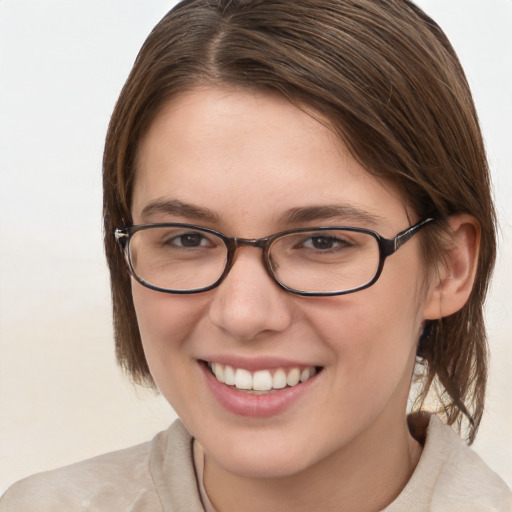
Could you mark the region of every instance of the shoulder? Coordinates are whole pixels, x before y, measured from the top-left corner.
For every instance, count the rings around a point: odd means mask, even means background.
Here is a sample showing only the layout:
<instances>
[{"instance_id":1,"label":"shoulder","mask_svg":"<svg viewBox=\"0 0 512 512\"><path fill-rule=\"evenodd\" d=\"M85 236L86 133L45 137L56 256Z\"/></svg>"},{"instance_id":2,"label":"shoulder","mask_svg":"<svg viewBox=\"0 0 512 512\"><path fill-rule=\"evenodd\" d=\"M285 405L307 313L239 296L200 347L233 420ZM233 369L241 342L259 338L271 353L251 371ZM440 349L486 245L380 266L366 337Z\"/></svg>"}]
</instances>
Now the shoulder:
<instances>
[{"instance_id":1,"label":"shoulder","mask_svg":"<svg viewBox=\"0 0 512 512\"><path fill-rule=\"evenodd\" d=\"M144 498L151 490L152 485L149 470L149 462L150 442L107 454L54 470L33 475L16 483L5 493L0 504L0 512L25 511L29 512L36 511L65 510L70 512L86 510L98 504L110 503L115 511L120 504L131 505Z\"/></svg>"},{"instance_id":2,"label":"shoulder","mask_svg":"<svg viewBox=\"0 0 512 512\"><path fill-rule=\"evenodd\" d=\"M159 434L150 442L103 455L58 469L34 475L18 482L8 489L0 501L0 512L41 512L63 510L69 512L130 510L134 512L163 510L162 501L159 485L164 480L163 471L167 470L172 473L175 466L193 469L191 461L187 454L190 437L180 422L176 422L167 430Z\"/></svg>"},{"instance_id":3,"label":"shoulder","mask_svg":"<svg viewBox=\"0 0 512 512\"><path fill-rule=\"evenodd\" d=\"M452 428L446 425L436 416L432 415L428 424L423 452L419 462L409 482L399 497L386 511L393 512L412 510L448 512L512 512L512 493L503 480L485 464L478 454L468 447Z\"/></svg>"},{"instance_id":4,"label":"shoulder","mask_svg":"<svg viewBox=\"0 0 512 512\"><path fill-rule=\"evenodd\" d=\"M431 456L444 452L447 456L440 472L432 502L435 511L437 503L441 511L441 504L448 510L458 510L464 503L462 510L476 510L512 512L512 493L506 484L495 472L491 470L478 454L468 447L452 429L441 422L437 417L433 417L429 426L428 436L432 436L433 448Z\"/></svg>"}]
</instances>

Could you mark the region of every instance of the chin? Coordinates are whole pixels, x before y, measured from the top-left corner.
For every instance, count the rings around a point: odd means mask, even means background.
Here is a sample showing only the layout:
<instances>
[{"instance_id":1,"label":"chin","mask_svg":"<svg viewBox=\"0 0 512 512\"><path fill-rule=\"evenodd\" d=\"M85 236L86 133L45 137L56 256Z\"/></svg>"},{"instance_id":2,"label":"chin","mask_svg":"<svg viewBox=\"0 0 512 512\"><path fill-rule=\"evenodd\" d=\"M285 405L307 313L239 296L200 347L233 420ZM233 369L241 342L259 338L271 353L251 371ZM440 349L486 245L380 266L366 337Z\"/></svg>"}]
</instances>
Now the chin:
<instances>
[{"instance_id":1,"label":"chin","mask_svg":"<svg viewBox=\"0 0 512 512\"><path fill-rule=\"evenodd\" d=\"M315 453L318 458L318 450L308 451L314 447L309 436L302 439L295 439L284 431L264 432L255 430L241 437L235 434L226 436L227 442L218 442L218 439L206 438L201 442L207 457L212 459L218 465L228 472L244 478L284 478L304 471L315 463Z\"/></svg>"},{"instance_id":2,"label":"chin","mask_svg":"<svg viewBox=\"0 0 512 512\"><path fill-rule=\"evenodd\" d=\"M248 456L239 452L228 456L224 453L216 462L230 473L244 478L269 479L285 478L301 472L307 469L311 464L297 453L290 453L290 450L286 450L287 453L275 450L270 453L266 452Z\"/></svg>"}]
</instances>

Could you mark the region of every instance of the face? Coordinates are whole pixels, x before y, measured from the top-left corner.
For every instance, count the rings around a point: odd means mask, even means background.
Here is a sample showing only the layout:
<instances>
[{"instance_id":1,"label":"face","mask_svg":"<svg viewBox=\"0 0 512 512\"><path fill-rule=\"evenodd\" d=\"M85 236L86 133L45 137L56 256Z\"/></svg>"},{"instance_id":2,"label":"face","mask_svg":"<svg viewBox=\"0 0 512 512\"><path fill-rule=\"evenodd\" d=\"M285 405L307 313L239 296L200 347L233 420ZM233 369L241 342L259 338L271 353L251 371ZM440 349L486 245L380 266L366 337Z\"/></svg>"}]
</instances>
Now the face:
<instances>
[{"instance_id":1,"label":"face","mask_svg":"<svg viewBox=\"0 0 512 512\"><path fill-rule=\"evenodd\" d=\"M207 458L231 473L248 476L287 476L340 456L359 456L363 445L366 452L395 432L405 432L405 410L417 344L428 296L417 236L386 260L382 275L374 286L352 294L330 297L301 297L282 290L266 273L258 247L239 248L233 268L220 286L207 292L189 295L174 295L150 290L133 281L133 297L146 356L154 380L194 437L203 445ZM138 157L132 209L134 223L183 222L212 228L229 236L259 238L287 229L325 225L365 227L391 238L417 220L397 192L364 170L326 126L279 96L239 89L198 88L172 99L160 112L142 141ZM218 381L209 368L213 364L224 373L241 369L240 376L279 381L285 373L292 385L258 393L244 391ZM311 378L296 384L298 372Z\"/></svg>"}]
</instances>

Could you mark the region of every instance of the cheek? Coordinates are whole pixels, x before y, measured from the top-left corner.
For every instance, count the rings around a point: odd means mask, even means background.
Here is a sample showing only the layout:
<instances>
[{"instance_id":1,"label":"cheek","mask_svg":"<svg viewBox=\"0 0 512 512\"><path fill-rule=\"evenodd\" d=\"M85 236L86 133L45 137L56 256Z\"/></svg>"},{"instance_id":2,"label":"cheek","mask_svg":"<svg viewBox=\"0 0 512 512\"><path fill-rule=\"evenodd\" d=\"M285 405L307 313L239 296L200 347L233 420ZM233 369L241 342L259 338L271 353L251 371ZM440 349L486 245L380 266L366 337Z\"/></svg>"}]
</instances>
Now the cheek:
<instances>
[{"instance_id":1,"label":"cheek","mask_svg":"<svg viewBox=\"0 0 512 512\"><path fill-rule=\"evenodd\" d=\"M173 402L179 398L179 383L186 385L186 380L190 378L190 371L193 366L192 347L190 341L190 335L199 323L204 307L205 298L200 295L174 295L150 290L135 282L131 284L135 309L145 355L151 374L157 386L168 401Z\"/></svg>"},{"instance_id":2,"label":"cheek","mask_svg":"<svg viewBox=\"0 0 512 512\"><path fill-rule=\"evenodd\" d=\"M188 332L196 323L202 307L198 303L197 296L175 295L159 292L144 287L132 280L132 294L138 323L144 347L150 350L162 345L162 348L175 348L181 344L186 337Z\"/></svg>"},{"instance_id":3,"label":"cheek","mask_svg":"<svg viewBox=\"0 0 512 512\"><path fill-rule=\"evenodd\" d=\"M368 349L373 346L378 347L383 343L410 344L415 338L422 316L423 293L409 284L394 286L393 291L387 291L385 286L378 287L378 283L374 286L351 295L321 300L309 303L307 315L310 322L315 324L317 329L322 331L324 337L333 340L342 340L342 345L353 347L354 343L362 350Z\"/></svg>"},{"instance_id":4,"label":"cheek","mask_svg":"<svg viewBox=\"0 0 512 512\"><path fill-rule=\"evenodd\" d=\"M356 294L310 303L308 307L308 316L317 333L331 349L335 363L332 368L347 382L343 383L356 394L360 394L366 385L375 389L377 394L409 375L414 363L414 356L422 322L422 309L426 295L419 280L408 280L396 275L382 278L373 286Z\"/></svg>"},{"instance_id":5,"label":"cheek","mask_svg":"<svg viewBox=\"0 0 512 512\"><path fill-rule=\"evenodd\" d=\"M188 404L197 402L198 397L194 395L193 377L198 368L192 354L190 335L200 321L200 317L204 309L205 296L197 295L175 295L158 292L148 289L132 281L132 294L144 351L151 374L159 390L171 405L182 418L187 418Z\"/></svg>"}]
</instances>

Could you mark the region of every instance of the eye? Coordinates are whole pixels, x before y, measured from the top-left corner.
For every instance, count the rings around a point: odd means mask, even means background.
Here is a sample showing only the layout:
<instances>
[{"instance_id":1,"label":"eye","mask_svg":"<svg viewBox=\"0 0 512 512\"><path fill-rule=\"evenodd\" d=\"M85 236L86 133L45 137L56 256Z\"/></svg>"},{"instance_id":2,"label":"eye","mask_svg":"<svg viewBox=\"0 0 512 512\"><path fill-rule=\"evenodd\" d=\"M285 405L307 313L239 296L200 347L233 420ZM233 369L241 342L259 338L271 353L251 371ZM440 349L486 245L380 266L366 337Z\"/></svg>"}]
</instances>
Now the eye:
<instances>
[{"instance_id":1,"label":"eye","mask_svg":"<svg viewBox=\"0 0 512 512\"><path fill-rule=\"evenodd\" d=\"M208 247L213 245L211 241L207 237L200 233L196 232L192 232L190 233L185 233L169 238L165 241L165 245L177 247L189 248Z\"/></svg>"},{"instance_id":2,"label":"eye","mask_svg":"<svg viewBox=\"0 0 512 512\"><path fill-rule=\"evenodd\" d=\"M352 245L348 240L329 235L312 235L301 243L300 245L305 248L320 251L329 251L342 249L347 247L351 247Z\"/></svg>"}]
</instances>

